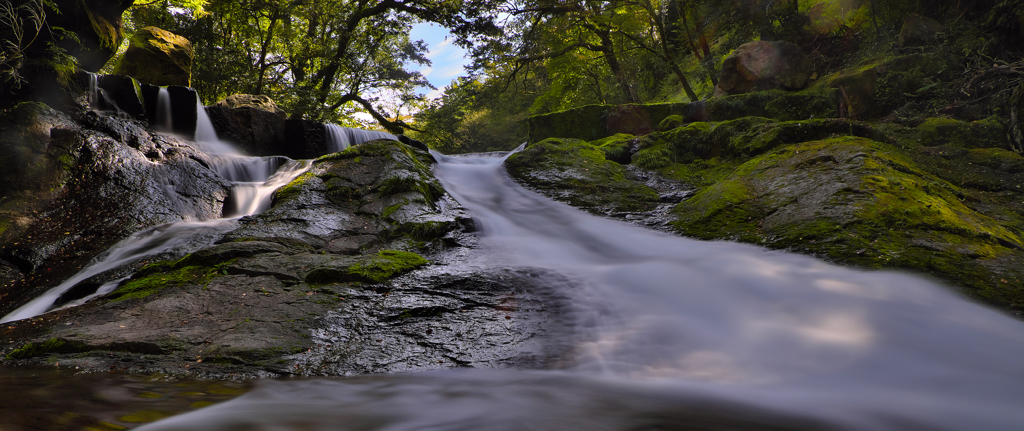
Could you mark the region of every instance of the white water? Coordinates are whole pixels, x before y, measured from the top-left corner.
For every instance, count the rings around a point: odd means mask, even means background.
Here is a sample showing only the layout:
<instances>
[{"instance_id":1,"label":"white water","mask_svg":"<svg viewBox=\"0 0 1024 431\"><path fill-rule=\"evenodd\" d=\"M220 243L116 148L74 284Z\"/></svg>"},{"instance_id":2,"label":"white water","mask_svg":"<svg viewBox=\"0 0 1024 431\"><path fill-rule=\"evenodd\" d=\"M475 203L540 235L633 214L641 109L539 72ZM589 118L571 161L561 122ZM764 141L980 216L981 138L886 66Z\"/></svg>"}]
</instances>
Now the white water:
<instances>
[{"instance_id":1,"label":"white water","mask_svg":"<svg viewBox=\"0 0 1024 431\"><path fill-rule=\"evenodd\" d=\"M223 177L234 183L231 193L232 208L225 208L225 218L203 221L185 221L158 226L146 229L122 241L97 258L75 275L26 304L1 318L0 323L29 318L44 313L52 308L61 295L89 278L150 257L170 254L181 255L212 245L223 233L232 228L237 218L262 212L270 207L272 193L281 186L287 184L310 167L311 160L293 161L284 157L253 157L243 156L231 145L218 139L203 106L200 102L197 107L197 113L206 120L197 122L197 146L209 154L216 163L215 170ZM102 285L97 292L68 305L79 305L87 300L111 291L117 286L112 282ZM167 185L167 198L173 202L177 198L173 186ZM160 106L163 106L167 90L161 87ZM167 120L169 125L169 98L167 98ZM160 177L155 169L153 177Z\"/></svg>"},{"instance_id":2,"label":"white water","mask_svg":"<svg viewBox=\"0 0 1024 431\"><path fill-rule=\"evenodd\" d=\"M130 116L123 112L117 104L107 93L104 89L99 86L99 74L88 73L89 78L88 102L91 109L98 112L103 112L100 105L105 105L114 108L113 114L122 118L129 118Z\"/></svg>"},{"instance_id":3,"label":"white water","mask_svg":"<svg viewBox=\"0 0 1024 431\"><path fill-rule=\"evenodd\" d=\"M160 87L158 91L157 107L155 119L156 124L153 125L153 129L170 133L173 129L173 125L170 96L167 87Z\"/></svg>"},{"instance_id":4,"label":"white water","mask_svg":"<svg viewBox=\"0 0 1024 431\"><path fill-rule=\"evenodd\" d=\"M572 362L554 371L451 371L344 379L268 382L238 399L138 428L142 430L333 430L704 429L841 429L866 430L1019 430L1024 428L1024 323L976 304L927 279L893 272L865 272L834 266L812 258L726 242L703 242L667 235L588 215L519 187L504 174L498 157L446 157L438 154L438 175L447 189L472 212L482 232L477 263L547 268L577 280L582 286L566 292L573 304L568 318L575 323L577 336L565 341L575 346ZM800 420L816 421L811 425L794 423Z\"/></svg>"},{"instance_id":5,"label":"white water","mask_svg":"<svg viewBox=\"0 0 1024 431\"><path fill-rule=\"evenodd\" d=\"M328 152L331 153L341 151L354 145L373 140L380 139L399 140L396 136L392 134L384 132L342 127L334 124L324 124L325 136Z\"/></svg>"}]
</instances>

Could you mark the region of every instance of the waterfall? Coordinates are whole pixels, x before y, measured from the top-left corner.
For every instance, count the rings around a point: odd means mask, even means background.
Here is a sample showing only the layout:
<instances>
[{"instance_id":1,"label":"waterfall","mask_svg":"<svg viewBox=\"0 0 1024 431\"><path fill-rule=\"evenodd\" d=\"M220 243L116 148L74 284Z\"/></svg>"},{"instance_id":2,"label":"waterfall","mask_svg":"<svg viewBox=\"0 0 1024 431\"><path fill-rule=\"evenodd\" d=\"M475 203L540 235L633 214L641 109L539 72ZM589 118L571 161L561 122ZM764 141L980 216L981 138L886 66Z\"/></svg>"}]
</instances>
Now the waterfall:
<instances>
[{"instance_id":1,"label":"waterfall","mask_svg":"<svg viewBox=\"0 0 1024 431\"><path fill-rule=\"evenodd\" d=\"M325 123L324 125L326 146L329 153L341 151L354 145L373 140L382 139L399 140L395 135L385 132L367 130L342 127L334 124Z\"/></svg>"},{"instance_id":2,"label":"waterfall","mask_svg":"<svg viewBox=\"0 0 1024 431\"><path fill-rule=\"evenodd\" d=\"M234 184L225 203L224 218L202 221L185 221L153 227L139 232L111 248L69 279L0 319L0 323L33 317L51 309L65 293L87 279L150 257L162 257L185 254L209 246L225 232L234 227L234 220L240 217L257 214L270 208L273 191L305 172L312 165L310 160L293 161L285 157L251 157L242 155L230 144L219 140L204 107L197 97L197 121L195 145L212 159L214 171ZM164 130L171 130L170 99L166 88L161 87L158 98L157 125ZM154 178L166 192L168 199L175 203L177 196L173 184L165 181L158 171L154 171ZM117 280L103 285L94 293L69 305L78 305L91 298L105 294L115 289Z\"/></svg>"},{"instance_id":3,"label":"waterfall","mask_svg":"<svg viewBox=\"0 0 1024 431\"><path fill-rule=\"evenodd\" d=\"M170 95L167 87L160 87L158 92L157 105L155 120L156 124L153 125L153 128L160 131L169 132L173 131L173 126Z\"/></svg>"},{"instance_id":4,"label":"waterfall","mask_svg":"<svg viewBox=\"0 0 1024 431\"><path fill-rule=\"evenodd\" d=\"M197 115L196 128L194 135L194 141L206 152L210 154L225 155L240 155L239 150L230 144L220 140L201 100L197 93L196 100L196 113Z\"/></svg>"},{"instance_id":5,"label":"waterfall","mask_svg":"<svg viewBox=\"0 0 1024 431\"><path fill-rule=\"evenodd\" d=\"M118 105L99 84L99 75L94 73L87 73L89 77L88 102L90 108L94 111L102 113L113 113L115 116L126 119L131 117L121 109Z\"/></svg>"}]
</instances>

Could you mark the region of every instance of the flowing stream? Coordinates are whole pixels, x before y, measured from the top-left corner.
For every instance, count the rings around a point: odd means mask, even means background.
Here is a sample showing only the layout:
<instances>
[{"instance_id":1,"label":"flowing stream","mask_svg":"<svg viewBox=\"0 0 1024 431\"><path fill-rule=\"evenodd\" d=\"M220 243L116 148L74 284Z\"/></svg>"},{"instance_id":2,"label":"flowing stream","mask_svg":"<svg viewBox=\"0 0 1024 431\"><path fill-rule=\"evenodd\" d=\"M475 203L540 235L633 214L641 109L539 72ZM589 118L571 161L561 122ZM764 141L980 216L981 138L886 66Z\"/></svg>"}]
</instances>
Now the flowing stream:
<instances>
[{"instance_id":1,"label":"flowing stream","mask_svg":"<svg viewBox=\"0 0 1024 431\"><path fill-rule=\"evenodd\" d=\"M500 156L447 157L436 153L438 178L477 220L481 237L474 264L545 268L578 281L578 286L565 293L572 303L566 317L575 327L562 343L572 346L567 362L551 370L457 370L398 375L260 382L255 390L234 400L144 426L140 430L343 430L696 429L1017 430L1024 428L1024 323L965 299L947 287L919 277L893 272L864 272L832 265L812 258L727 242L703 242L668 235L585 214L520 187L507 178Z\"/></svg>"}]
</instances>

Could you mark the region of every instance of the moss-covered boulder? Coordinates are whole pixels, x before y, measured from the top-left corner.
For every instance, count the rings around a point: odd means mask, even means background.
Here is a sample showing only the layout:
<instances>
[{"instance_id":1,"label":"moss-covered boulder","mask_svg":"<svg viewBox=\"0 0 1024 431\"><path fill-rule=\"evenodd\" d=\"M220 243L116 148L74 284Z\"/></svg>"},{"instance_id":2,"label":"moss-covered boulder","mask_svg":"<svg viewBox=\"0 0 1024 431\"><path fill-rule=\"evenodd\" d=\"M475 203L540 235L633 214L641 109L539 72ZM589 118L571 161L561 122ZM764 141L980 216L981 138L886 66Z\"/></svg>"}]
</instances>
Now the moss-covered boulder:
<instances>
[{"instance_id":1,"label":"moss-covered boulder","mask_svg":"<svg viewBox=\"0 0 1024 431\"><path fill-rule=\"evenodd\" d=\"M376 239L362 242L365 246L404 238L419 241L433 241L454 230L473 225L461 206L446 192L430 170L434 160L429 153L392 140L377 140L360 144L316 159L308 171L274 193L272 208L228 235L230 240L245 240L296 241L317 250L347 250L351 247L331 246L334 241L345 241L354 236Z\"/></svg>"},{"instance_id":2,"label":"moss-covered boulder","mask_svg":"<svg viewBox=\"0 0 1024 431\"><path fill-rule=\"evenodd\" d=\"M891 146L860 137L839 137L784 146L744 162L732 174L701 190L672 210L680 218L672 224L684 235L707 239L731 239L822 256L839 262L873 268L906 268L951 280L990 302L1004 306L1024 305L1024 293L1018 280L1024 280L1024 268L1011 263L1024 263L1024 233L1018 226L981 213L964 204L964 192L956 186L923 170Z\"/></svg>"},{"instance_id":3,"label":"moss-covered boulder","mask_svg":"<svg viewBox=\"0 0 1024 431\"><path fill-rule=\"evenodd\" d=\"M742 45L733 51L724 61L722 65L721 76L715 90L715 96L721 96L775 89L798 90L803 89L807 84L812 72L812 63L796 44L785 41L754 41Z\"/></svg>"},{"instance_id":4,"label":"moss-covered boulder","mask_svg":"<svg viewBox=\"0 0 1024 431\"><path fill-rule=\"evenodd\" d=\"M929 118L918 126L921 143L927 146L934 146L950 144L962 148L1007 148L1005 132L1002 125L994 119L989 119L971 122L966 122L948 118Z\"/></svg>"},{"instance_id":5,"label":"moss-covered boulder","mask_svg":"<svg viewBox=\"0 0 1024 431\"><path fill-rule=\"evenodd\" d=\"M531 145L522 151L509 157L504 164L513 178L556 199L598 213L648 210L659 201L658 193L653 189L628 179L629 174L623 165L606 159L605 152L598 147L577 139L555 139L551 138Z\"/></svg>"},{"instance_id":6,"label":"moss-covered boulder","mask_svg":"<svg viewBox=\"0 0 1024 431\"><path fill-rule=\"evenodd\" d=\"M142 82L155 85L174 85L186 87L191 87L191 72L193 57L193 48L191 42L183 37L159 28L150 26L139 29L130 39L130 45L118 62L115 73L130 76Z\"/></svg>"}]
</instances>

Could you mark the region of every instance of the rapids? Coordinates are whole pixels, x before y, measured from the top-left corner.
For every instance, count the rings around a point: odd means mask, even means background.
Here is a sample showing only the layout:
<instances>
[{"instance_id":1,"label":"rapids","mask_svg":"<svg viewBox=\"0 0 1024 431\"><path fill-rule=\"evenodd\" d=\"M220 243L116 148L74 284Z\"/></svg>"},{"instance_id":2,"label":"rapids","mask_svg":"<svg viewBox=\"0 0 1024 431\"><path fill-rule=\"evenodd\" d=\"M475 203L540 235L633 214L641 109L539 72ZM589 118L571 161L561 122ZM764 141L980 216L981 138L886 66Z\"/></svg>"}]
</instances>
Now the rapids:
<instances>
[{"instance_id":1,"label":"rapids","mask_svg":"<svg viewBox=\"0 0 1024 431\"><path fill-rule=\"evenodd\" d=\"M949 287L921 277L894 272L866 272L836 266L808 257L727 242L703 242L677 237L589 215L518 186L504 173L501 156L479 155L452 157L437 154L437 175L448 191L471 211L480 229L480 244L470 265L506 265L541 268L574 279L578 286L565 293L572 303L566 317L575 329L554 343L570 346L566 361L550 370L452 370L416 374L262 382L253 391L234 400L144 426L139 430L356 430L681 429L1018 430L1024 423L1024 322L966 300Z\"/></svg>"}]
</instances>

